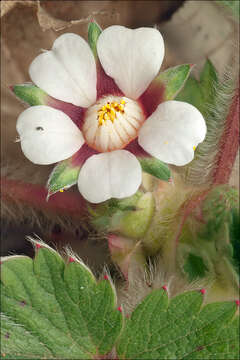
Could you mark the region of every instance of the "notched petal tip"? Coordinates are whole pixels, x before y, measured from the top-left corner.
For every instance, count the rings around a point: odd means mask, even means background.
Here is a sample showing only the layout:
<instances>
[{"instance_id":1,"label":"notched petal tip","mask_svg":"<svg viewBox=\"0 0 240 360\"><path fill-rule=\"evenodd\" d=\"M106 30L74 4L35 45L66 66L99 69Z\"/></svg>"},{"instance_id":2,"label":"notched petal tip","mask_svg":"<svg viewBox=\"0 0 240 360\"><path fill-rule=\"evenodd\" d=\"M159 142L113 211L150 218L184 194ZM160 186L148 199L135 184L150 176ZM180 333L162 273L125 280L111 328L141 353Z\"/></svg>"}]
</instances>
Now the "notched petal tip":
<instances>
[{"instance_id":1,"label":"notched petal tip","mask_svg":"<svg viewBox=\"0 0 240 360\"><path fill-rule=\"evenodd\" d=\"M97 48L99 59L107 75L113 78L118 86L125 95L133 99L138 99L158 73L164 57L164 41L159 31L152 28L140 28L133 30L122 26L114 25L104 30L99 37L97 45Z\"/></svg>"},{"instance_id":2,"label":"notched petal tip","mask_svg":"<svg viewBox=\"0 0 240 360\"><path fill-rule=\"evenodd\" d=\"M87 107L93 104L96 99L96 63L92 52L87 42L77 34L65 33L56 39L51 50L43 53L39 55L34 59L29 68L29 75L34 83L53 97L59 100L71 103L77 106Z\"/></svg>"},{"instance_id":3,"label":"notched petal tip","mask_svg":"<svg viewBox=\"0 0 240 360\"><path fill-rule=\"evenodd\" d=\"M142 176L141 167L136 157L126 150L118 150L94 155L87 160L80 171L78 182L79 191L87 201L94 203L99 203L107 200L111 198L124 198L133 195L138 189L141 183Z\"/></svg>"}]
</instances>

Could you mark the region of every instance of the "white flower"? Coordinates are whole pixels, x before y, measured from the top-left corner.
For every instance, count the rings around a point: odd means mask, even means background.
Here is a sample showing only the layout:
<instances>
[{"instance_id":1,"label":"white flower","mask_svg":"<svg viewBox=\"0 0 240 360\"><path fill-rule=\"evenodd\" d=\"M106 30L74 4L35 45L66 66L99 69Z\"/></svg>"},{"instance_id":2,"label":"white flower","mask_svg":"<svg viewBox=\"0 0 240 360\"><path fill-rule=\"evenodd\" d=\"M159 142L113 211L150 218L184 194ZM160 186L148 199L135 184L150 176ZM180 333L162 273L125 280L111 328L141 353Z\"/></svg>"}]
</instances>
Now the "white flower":
<instances>
[{"instance_id":1,"label":"white flower","mask_svg":"<svg viewBox=\"0 0 240 360\"><path fill-rule=\"evenodd\" d=\"M100 63L96 66L94 56L87 42L78 35L69 33L61 35L54 43L52 49L41 54L30 65L29 74L34 83L54 98L74 105L83 109L77 126L65 112L63 108L59 110L43 105L30 107L19 116L17 123L17 130L20 136L22 151L28 159L37 164L51 164L68 158L77 152L85 151L87 147L94 150L85 159L79 175L78 186L81 193L89 202L98 203L113 197L120 198L130 196L136 192L141 183L142 173L140 164L134 154L141 150L169 164L184 165L193 160L195 147L204 140L206 133L206 125L201 113L193 106L184 102L172 101L163 102L156 108L149 112L148 100L144 93L154 78L158 75L164 56L164 44L160 31L150 28L128 29L122 26L112 26L102 31L97 43L97 50Z\"/></svg>"}]
</instances>

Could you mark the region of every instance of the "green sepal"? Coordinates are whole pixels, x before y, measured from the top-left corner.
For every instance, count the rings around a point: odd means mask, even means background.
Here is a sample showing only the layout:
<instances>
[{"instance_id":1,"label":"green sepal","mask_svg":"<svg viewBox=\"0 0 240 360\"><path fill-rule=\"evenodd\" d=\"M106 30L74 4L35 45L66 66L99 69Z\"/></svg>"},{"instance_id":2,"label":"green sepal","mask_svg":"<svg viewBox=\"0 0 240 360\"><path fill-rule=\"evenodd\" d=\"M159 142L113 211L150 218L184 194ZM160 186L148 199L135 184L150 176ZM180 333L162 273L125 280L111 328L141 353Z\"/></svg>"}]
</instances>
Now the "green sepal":
<instances>
[{"instance_id":1,"label":"green sepal","mask_svg":"<svg viewBox=\"0 0 240 360\"><path fill-rule=\"evenodd\" d=\"M34 260L24 256L14 256L3 259L1 278L1 310L2 314L1 343L1 350L6 359L14 359L18 357L22 359L95 359L104 355L111 351L122 327L122 314L117 308L115 291L110 280L104 280L97 282L90 270L74 256L66 265L60 255L41 242L37 247Z\"/></svg>"},{"instance_id":2,"label":"green sepal","mask_svg":"<svg viewBox=\"0 0 240 360\"><path fill-rule=\"evenodd\" d=\"M158 178L159 179L165 181L169 181L171 178L171 173L169 168L168 165L161 161L155 158L151 157L147 158L149 157L142 158L144 157L138 157L138 159L141 165L143 171Z\"/></svg>"},{"instance_id":3,"label":"green sepal","mask_svg":"<svg viewBox=\"0 0 240 360\"><path fill-rule=\"evenodd\" d=\"M98 24L95 22L91 22L88 27L88 41L93 53L95 58L97 58L97 46L96 48L98 38L102 31Z\"/></svg>"},{"instance_id":4,"label":"green sepal","mask_svg":"<svg viewBox=\"0 0 240 360\"><path fill-rule=\"evenodd\" d=\"M183 87L187 79L188 78L192 68L192 65L188 64L185 64L170 68L159 74L152 82L153 86L157 85L162 87L163 85L164 90L163 97L163 101L173 100Z\"/></svg>"},{"instance_id":5,"label":"green sepal","mask_svg":"<svg viewBox=\"0 0 240 360\"><path fill-rule=\"evenodd\" d=\"M27 105L31 106L42 105L46 105L47 103L48 94L38 87L34 85L31 83L26 83L22 84L14 85L10 87L16 97L18 97L21 101Z\"/></svg>"},{"instance_id":6,"label":"green sepal","mask_svg":"<svg viewBox=\"0 0 240 360\"><path fill-rule=\"evenodd\" d=\"M58 163L54 168L51 174L50 175L47 185L48 191L48 197L61 190L65 190L69 188L77 183L80 170L81 166L73 164L72 159L73 158L69 158Z\"/></svg>"}]
</instances>

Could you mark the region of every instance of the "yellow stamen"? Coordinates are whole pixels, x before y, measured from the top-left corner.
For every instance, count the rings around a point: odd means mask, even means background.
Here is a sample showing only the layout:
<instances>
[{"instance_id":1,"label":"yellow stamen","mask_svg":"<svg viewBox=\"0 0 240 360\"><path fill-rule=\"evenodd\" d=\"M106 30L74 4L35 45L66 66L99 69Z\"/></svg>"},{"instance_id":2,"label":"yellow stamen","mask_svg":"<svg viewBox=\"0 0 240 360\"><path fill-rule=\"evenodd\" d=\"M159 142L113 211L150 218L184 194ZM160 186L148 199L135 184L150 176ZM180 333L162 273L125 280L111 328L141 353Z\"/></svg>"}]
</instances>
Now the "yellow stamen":
<instances>
[{"instance_id":1,"label":"yellow stamen","mask_svg":"<svg viewBox=\"0 0 240 360\"><path fill-rule=\"evenodd\" d=\"M164 144L168 144L168 141L165 141Z\"/></svg>"},{"instance_id":2,"label":"yellow stamen","mask_svg":"<svg viewBox=\"0 0 240 360\"><path fill-rule=\"evenodd\" d=\"M99 125L102 125L103 121L104 112L103 112L99 115L98 119Z\"/></svg>"},{"instance_id":3,"label":"yellow stamen","mask_svg":"<svg viewBox=\"0 0 240 360\"><path fill-rule=\"evenodd\" d=\"M108 113L105 113L103 117L105 121L106 120L110 120L110 117Z\"/></svg>"},{"instance_id":4,"label":"yellow stamen","mask_svg":"<svg viewBox=\"0 0 240 360\"><path fill-rule=\"evenodd\" d=\"M119 112L124 113L124 105L126 104L125 100L122 99L119 103L115 101L111 103L109 102L107 102L107 104L102 106L98 111L98 125L101 126L108 120L111 120L113 124L117 116L118 115L115 113Z\"/></svg>"},{"instance_id":5,"label":"yellow stamen","mask_svg":"<svg viewBox=\"0 0 240 360\"><path fill-rule=\"evenodd\" d=\"M193 150L195 151L196 150L196 146L193 146Z\"/></svg>"},{"instance_id":6,"label":"yellow stamen","mask_svg":"<svg viewBox=\"0 0 240 360\"><path fill-rule=\"evenodd\" d=\"M62 192L65 190L61 189L58 191Z\"/></svg>"},{"instance_id":7,"label":"yellow stamen","mask_svg":"<svg viewBox=\"0 0 240 360\"><path fill-rule=\"evenodd\" d=\"M116 117L116 113L113 109L112 107L110 114L110 118L113 123L115 118Z\"/></svg>"}]
</instances>

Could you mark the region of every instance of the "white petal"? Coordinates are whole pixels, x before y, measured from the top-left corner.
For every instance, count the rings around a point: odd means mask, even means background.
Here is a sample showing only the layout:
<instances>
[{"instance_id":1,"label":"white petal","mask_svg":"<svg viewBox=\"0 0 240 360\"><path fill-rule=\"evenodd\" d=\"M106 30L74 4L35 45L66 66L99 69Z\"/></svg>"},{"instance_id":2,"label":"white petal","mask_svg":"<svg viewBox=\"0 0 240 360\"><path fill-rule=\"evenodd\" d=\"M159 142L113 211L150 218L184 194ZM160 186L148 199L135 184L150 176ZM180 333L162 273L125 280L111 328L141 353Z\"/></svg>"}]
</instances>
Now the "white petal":
<instances>
[{"instance_id":1,"label":"white petal","mask_svg":"<svg viewBox=\"0 0 240 360\"><path fill-rule=\"evenodd\" d=\"M138 189L141 183L142 173L140 164L134 155L125 150L118 150L95 155L94 155L86 161L80 171L78 182L79 192L89 201L93 203L99 203L111 198L124 198L133 195Z\"/></svg>"},{"instance_id":2,"label":"white petal","mask_svg":"<svg viewBox=\"0 0 240 360\"><path fill-rule=\"evenodd\" d=\"M118 86L125 95L133 99L137 99L146 89L158 73L164 57L164 44L162 36L158 30L151 28L141 28L133 30L125 27L115 25L117 26L112 26L103 31L99 37L97 44L97 49L100 61L106 73L113 78Z\"/></svg>"},{"instance_id":3,"label":"white petal","mask_svg":"<svg viewBox=\"0 0 240 360\"><path fill-rule=\"evenodd\" d=\"M141 145L143 149L153 156L167 163L181 166L187 164L193 159L195 147L204 140L206 133L206 125L202 114L193 106L187 103L178 101L168 101L159 105L155 112L147 119L140 130L138 142Z\"/></svg>"},{"instance_id":4,"label":"white petal","mask_svg":"<svg viewBox=\"0 0 240 360\"><path fill-rule=\"evenodd\" d=\"M59 110L57 110L47 106L40 105L31 107L22 112L18 118L17 123L17 130L20 137L22 150L25 156L34 163L44 165L51 164L65 159L71 156L80 149L84 142L84 140L81 132L78 128L66 114Z\"/></svg>"},{"instance_id":5,"label":"white petal","mask_svg":"<svg viewBox=\"0 0 240 360\"><path fill-rule=\"evenodd\" d=\"M35 84L52 96L60 100L72 103L78 106L87 107L93 104L96 100L96 66L93 54L89 46L85 40L76 34L66 33L56 39L51 50L43 53L36 57L30 66L29 73L32 80Z\"/></svg>"}]
</instances>

